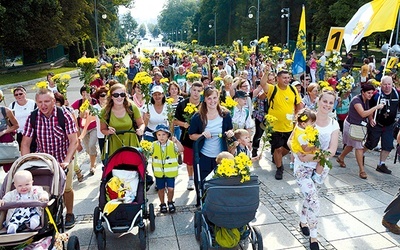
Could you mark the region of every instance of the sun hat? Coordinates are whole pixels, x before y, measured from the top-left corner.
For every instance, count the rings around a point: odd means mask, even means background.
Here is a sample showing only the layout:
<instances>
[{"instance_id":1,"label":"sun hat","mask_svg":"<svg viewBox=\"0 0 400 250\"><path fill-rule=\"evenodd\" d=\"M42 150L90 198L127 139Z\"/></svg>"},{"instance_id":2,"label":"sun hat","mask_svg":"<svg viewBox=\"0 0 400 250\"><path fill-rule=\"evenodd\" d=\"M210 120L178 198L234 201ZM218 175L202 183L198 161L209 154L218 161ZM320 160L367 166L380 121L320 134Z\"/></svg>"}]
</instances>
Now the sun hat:
<instances>
[{"instance_id":1,"label":"sun hat","mask_svg":"<svg viewBox=\"0 0 400 250\"><path fill-rule=\"evenodd\" d=\"M163 87L159 85L155 85L155 87L154 85L151 91L151 94L153 94L157 92L160 93L164 94L164 91Z\"/></svg>"},{"instance_id":2,"label":"sun hat","mask_svg":"<svg viewBox=\"0 0 400 250\"><path fill-rule=\"evenodd\" d=\"M154 137L158 137L156 135L157 132L162 131L168 134L169 138L171 136L171 132L169 131L169 127L164 124L158 124L156 127L155 131L153 133Z\"/></svg>"}]
</instances>

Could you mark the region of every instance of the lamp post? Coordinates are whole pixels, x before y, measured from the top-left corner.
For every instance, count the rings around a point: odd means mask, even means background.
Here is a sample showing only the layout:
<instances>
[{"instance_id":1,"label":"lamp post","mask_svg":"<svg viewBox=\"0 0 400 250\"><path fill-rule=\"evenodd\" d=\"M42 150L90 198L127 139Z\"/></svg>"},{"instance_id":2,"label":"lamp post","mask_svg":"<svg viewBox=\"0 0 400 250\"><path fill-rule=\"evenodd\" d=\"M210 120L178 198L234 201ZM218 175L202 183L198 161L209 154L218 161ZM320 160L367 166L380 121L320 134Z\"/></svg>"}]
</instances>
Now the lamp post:
<instances>
[{"instance_id":1,"label":"lamp post","mask_svg":"<svg viewBox=\"0 0 400 250\"><path fill-rule=\"evenodd\" d=\"M95 23L95 29L97 52L98 57L99 55L99 43L98 20L98 15L97 4L97 0L94 0L94 7ZM105 19L107 18L107 14L102 14L102 19L106 20Z\"/></svg>"},{"instance_id":2,"label":"lamp post","mask_svg":"<svg viewBox=\"0 0 400 250\"><path fill-rule=\"evenodd\" d=\"M286 16L287 20L287 48L289 48L289 39L290 23L290 8L282 8L281 11L283 13L285 13L281 15L281 18L285 18Z\"/></svg>"},{"instance_id":3,"label":"lamp post","mask_svg":"<svg viewBox=\"0 0 400 250\"><path fill-rule=\"evenodd\" d=\"M255 9L256 11L256 19L257 39L258 42L259 38L259 10L260 0L258 0L257 3L257 7L253 6L249 7L248 12L248 16L249 18L253 18L252 9Z\"/></svg>"},{"instance_id":4,"label":"lamp post","mask_svg":"<svg viewBox=\"0 0 400 250\"><path fill-rule=\"evenodd\" d=\"M214 15L214 19L209 21L209 28L215 27L214 28L214 45L216 45L216 12Z\"/></svg>"}]
</instances>

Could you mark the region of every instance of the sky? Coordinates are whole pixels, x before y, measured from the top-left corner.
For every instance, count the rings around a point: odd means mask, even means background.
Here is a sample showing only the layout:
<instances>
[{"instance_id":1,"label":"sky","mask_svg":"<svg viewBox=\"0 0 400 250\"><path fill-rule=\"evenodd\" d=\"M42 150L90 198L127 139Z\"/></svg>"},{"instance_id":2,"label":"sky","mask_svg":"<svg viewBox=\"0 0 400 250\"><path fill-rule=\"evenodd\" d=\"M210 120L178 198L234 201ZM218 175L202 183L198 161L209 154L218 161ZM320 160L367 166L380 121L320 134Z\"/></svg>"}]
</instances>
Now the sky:
<instances>
[{"instance_id":1,"label":"sky","mask_svg":"<svg viewBox=\"0 0 400 250\"><path fill-rule=\"evenodd\" d=\"M119 11L120 15L124 14L130 11L133 18L137 21L139 25L144 22L149 23L156 23L157 21L157 17L161 11L163 7L165 2L167 2L167 0L135 0L135 4L133 9L128 9L124 7L120 7Z\"/></svg>"}]
</instances>

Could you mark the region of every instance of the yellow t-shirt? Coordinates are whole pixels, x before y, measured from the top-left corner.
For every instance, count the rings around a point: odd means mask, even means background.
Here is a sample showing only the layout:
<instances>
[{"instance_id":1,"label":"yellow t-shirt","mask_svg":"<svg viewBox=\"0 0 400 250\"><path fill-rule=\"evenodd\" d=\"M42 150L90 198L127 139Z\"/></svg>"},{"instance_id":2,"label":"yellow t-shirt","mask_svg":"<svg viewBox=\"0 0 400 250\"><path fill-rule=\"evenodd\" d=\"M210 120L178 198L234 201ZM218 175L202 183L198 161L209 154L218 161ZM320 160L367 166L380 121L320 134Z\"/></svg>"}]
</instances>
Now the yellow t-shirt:
<instances>
[{"instance_id":1,"label":"yellow t-shirt","mask_svg":"<svg viewBox=\"0 0 400 250\"><path fill-rule=\"evenodd\" d=\"M270 99L275 87L277 90L269 109L268 114L275 116L277 118L277 122L274 122L273 126L273 130L277 132L291 132L293 129L293 125L295 109L295 106L301 102L301 97L298 93L296 88L294 88L295 92L294 94L289 85L285 90L279 88L276 84L276 86L269 84L269 87L267 95L268 100ZM296 105L295 103L295 96L296 97Z\"/></svg>"}]
</instances>

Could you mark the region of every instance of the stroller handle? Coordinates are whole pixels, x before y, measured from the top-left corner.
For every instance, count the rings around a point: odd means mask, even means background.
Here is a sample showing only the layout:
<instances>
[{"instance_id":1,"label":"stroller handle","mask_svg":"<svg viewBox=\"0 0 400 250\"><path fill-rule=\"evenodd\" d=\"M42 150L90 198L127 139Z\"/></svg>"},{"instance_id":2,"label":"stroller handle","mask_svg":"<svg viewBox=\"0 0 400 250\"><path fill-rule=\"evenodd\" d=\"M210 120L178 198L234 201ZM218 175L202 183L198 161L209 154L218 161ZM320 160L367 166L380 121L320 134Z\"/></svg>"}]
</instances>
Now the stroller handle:
<instances>
[{"instance_id":1,"label":"stroller handle","mask_svg":"<svg viewBox=\"0 0 400 250\"><path fill-rule=\"evenodd\" d=\"M5 204L4 205L0 207L0 211L2 211L15 208L28 207L41 207L43 208L51 205L54 201L54 199L51 199L53 200L43 202L39 201L25 201L9 202L5 202Z\"/></svg>"}]
</instances>

